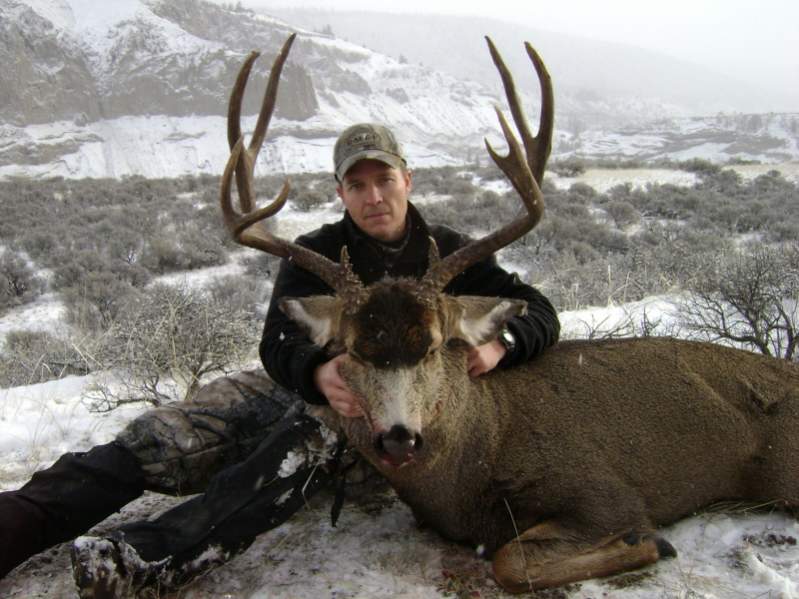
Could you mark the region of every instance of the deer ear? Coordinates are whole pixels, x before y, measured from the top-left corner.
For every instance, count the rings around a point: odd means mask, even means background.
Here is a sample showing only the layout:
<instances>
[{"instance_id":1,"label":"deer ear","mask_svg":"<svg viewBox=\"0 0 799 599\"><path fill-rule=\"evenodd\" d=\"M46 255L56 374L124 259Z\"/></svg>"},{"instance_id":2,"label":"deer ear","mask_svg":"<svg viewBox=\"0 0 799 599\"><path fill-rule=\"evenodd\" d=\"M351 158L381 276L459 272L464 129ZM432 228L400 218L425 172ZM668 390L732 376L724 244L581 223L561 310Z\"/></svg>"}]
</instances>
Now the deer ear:
<instances>
[{"instance_id":1,"label":"deer ear","mask_svg":"<svg viewBox=\"0 0 799 599\"><path fill-rule=\"evenodd\" d=\"M279 307L286 315L306 329L311 339L317 346L324 347L334 336L333 325L337 308L337 301L335 297L322 295L299 298L284 298L280 300Z\"/></svg>"},{"instance_id":2,"label":"deer ear","mask_svg":"<svg viewBox=\"0 0 799 599\"><path fill-rule=\"evenodd\" d=\"M495 338L500 330L511 317L522 314L526 311L527 304L524 300L476 296L459 296L451 298L460 311L460 317L455 319L454 330L450 336L460 338L475 346L485 343Z\"/></svg>"}]
</instances>

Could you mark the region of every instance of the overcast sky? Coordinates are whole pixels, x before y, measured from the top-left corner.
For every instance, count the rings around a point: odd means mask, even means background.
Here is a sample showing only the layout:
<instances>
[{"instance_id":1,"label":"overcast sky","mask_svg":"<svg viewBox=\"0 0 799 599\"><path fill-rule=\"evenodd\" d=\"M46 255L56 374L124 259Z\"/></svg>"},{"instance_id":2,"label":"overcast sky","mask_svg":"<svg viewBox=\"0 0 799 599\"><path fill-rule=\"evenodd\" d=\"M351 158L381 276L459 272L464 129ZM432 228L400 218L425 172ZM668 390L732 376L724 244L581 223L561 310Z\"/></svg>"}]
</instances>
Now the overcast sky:
<instances>
[{"instance_id":1,"label":"overcast sky","mask_svg":"<svg viewBox=\"0 0 799 599\"><path fill-rule=\"evenodd\" d=\"M241 0L245 6L262 8L277 7L322 7L329 9L456 14L493 17L538 28L598 39L621 42L652 49L683 59L706 65L726 74L742 79L767 82L796 90L799 86L799 0L555 0L548 2L532 0L403 0L399 2L375 4L354 0L336 0L329 2L314 0Z\"/></svg>"}]
</instances>

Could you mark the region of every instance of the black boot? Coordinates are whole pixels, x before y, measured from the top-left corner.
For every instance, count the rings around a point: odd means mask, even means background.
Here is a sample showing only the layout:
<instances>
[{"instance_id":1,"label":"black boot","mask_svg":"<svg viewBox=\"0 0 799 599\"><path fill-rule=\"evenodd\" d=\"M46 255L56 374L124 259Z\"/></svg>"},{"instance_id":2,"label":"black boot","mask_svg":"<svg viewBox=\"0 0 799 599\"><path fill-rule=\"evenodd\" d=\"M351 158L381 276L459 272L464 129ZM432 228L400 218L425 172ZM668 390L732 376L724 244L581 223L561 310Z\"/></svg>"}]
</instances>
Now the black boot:
<instances>
[{"instance_id":1,"label":"black boot","mask_svg":"<svg viewBox=\"0 0 799 599\"><path fill-rule=\"evenodd\" d=\"M62 456L49 468L35 473L30 481L19 490L0 493L0 578L33 555L54 545L76 537L142 494L144 481L138 461L132 453L116 442L95 447L84 453L68 453Z\"/></svg>"}]
</instances>

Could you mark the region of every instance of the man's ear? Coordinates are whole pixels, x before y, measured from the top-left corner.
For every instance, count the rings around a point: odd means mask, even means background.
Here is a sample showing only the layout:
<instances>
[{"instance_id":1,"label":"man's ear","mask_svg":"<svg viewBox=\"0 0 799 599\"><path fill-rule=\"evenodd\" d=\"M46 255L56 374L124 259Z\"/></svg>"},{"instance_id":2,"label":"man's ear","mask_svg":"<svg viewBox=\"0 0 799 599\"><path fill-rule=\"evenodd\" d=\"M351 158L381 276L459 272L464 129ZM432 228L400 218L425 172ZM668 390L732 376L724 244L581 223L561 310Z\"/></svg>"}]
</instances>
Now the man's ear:
<instances>
[{"instance_id":1,"label":"man's ear","mask_svg":"<svg viewBox=\"0 0 799 599\"><path fill-rule=\"evenodd\" d=\"M458 296L449 298L453 305L453 310L456 315L450 337L460 338L474 346L480 345L494 339L508 320L514 316L525 314L527 304L525 300L477 296Z\"/></svg>"},{"instance_id":2,"label":"man's ear","mask_svg":"<svg viewBox=\"0 0 799 599\"><path fill-rule=\"evenodd\" d=\"M334 324L337 311L337 298L330 296L321 295L301 298L282 298L279 302L280 309L288 316L306 329L311 339L317 346L324 347L335 335Z\"/></svg>"}]
</instances>

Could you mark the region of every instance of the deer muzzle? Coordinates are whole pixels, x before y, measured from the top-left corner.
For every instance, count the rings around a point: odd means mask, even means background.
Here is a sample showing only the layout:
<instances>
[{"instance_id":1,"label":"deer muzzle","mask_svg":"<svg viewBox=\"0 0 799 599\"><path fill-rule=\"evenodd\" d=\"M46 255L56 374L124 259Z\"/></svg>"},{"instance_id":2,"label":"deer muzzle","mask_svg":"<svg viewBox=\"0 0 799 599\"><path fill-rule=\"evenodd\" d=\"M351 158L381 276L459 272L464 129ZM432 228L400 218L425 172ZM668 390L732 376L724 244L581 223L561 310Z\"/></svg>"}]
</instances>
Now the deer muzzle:
<instances>
[{"instance_id":1,"label":"deer muzzle","mask_svg":"<svg viewBox=\"0 0 799 599\"><path fill-rule=\"evenodd\" d=\"M395 467L400 467L412 461L415 457L417 452L421 449L423 442L422 436L418 433L413 432L403 425L395 425L387 432L382 432L375 435L374 442L374 447L380 459Z\"/></svg>"}]
</instances>

